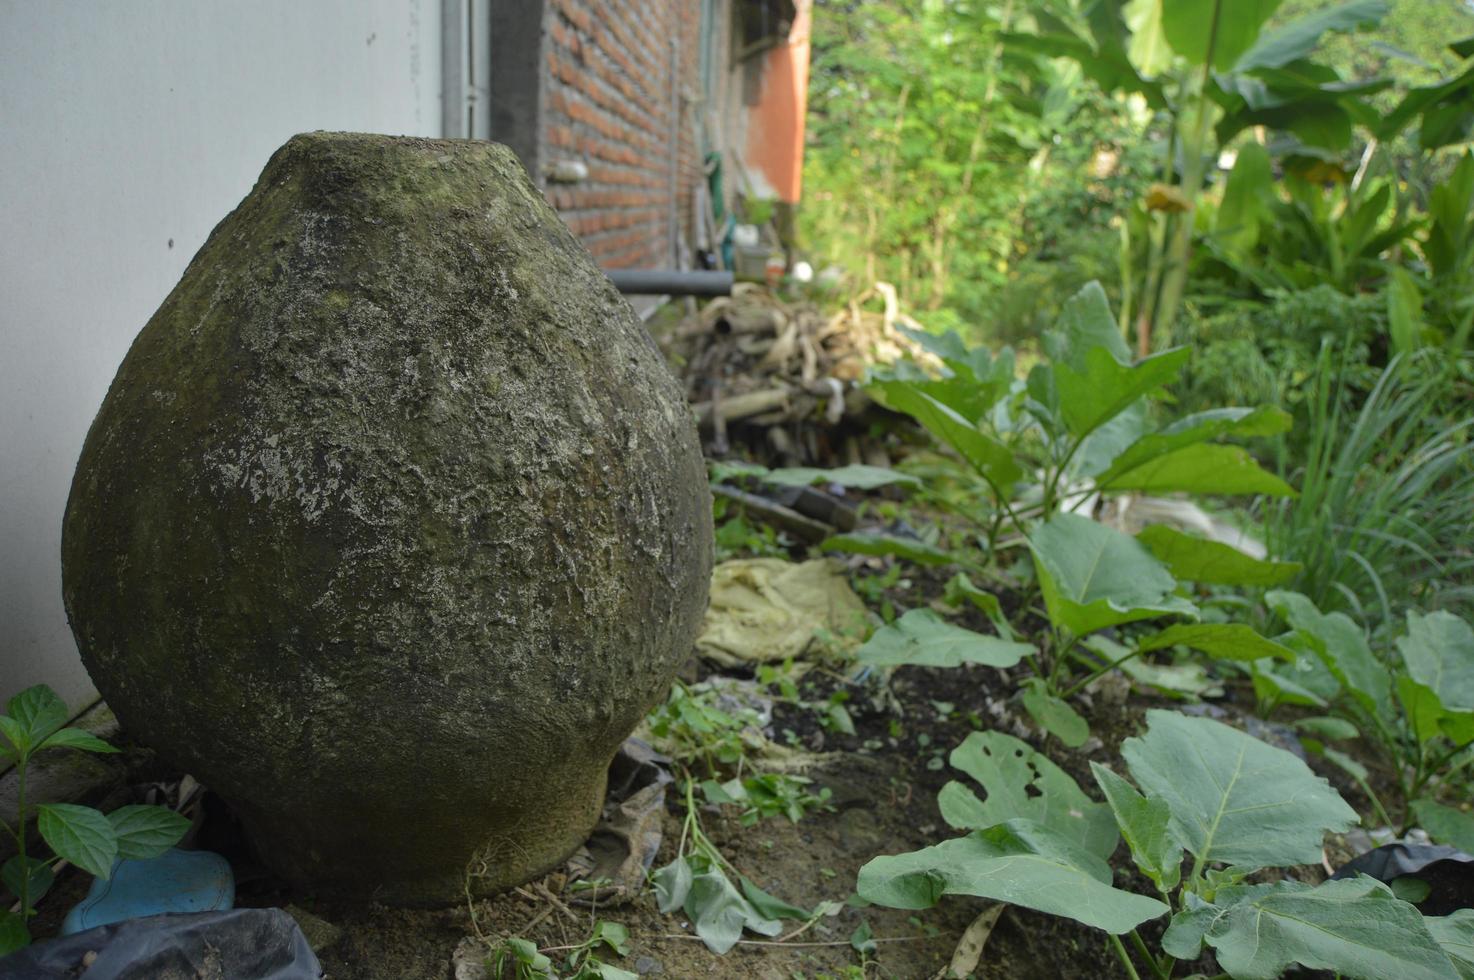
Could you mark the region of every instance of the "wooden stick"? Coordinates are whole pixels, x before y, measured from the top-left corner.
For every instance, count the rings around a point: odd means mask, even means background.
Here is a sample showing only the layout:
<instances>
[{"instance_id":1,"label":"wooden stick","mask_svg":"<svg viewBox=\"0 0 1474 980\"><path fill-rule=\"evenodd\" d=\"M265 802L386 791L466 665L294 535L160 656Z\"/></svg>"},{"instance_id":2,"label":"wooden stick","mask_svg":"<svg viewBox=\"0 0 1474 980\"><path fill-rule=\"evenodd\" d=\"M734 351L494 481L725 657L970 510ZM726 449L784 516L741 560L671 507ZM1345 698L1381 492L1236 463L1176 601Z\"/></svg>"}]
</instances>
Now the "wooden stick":
<instances>
[{"instance_id":1,"label":"wooden stick","mask_svg":"<svg viewBox=\"0 0 1474 980\"><path fill-rule=\"evenodd\" d=\"M731 500L749 514L765 523L790 532L807 541L820 541L834 533L834 528L829 525L805 516L792 509L747 492L721 485L712 487L713 494Z\"/></svg>"},{"instance_id":2,"label":"wooden stick","mask_svg":"<svg viewBox=\"0 0 1474 980\"><path fill-rule=\"evenodd\" d=\"M714 411L719 411L723 421L728 422L761 414L786 406L792 391L786 387L779 387L721 398L719 405L711 401L700 403L694 406L699 424L705 426L711 425Z\"/></svg>"}]
</instances>

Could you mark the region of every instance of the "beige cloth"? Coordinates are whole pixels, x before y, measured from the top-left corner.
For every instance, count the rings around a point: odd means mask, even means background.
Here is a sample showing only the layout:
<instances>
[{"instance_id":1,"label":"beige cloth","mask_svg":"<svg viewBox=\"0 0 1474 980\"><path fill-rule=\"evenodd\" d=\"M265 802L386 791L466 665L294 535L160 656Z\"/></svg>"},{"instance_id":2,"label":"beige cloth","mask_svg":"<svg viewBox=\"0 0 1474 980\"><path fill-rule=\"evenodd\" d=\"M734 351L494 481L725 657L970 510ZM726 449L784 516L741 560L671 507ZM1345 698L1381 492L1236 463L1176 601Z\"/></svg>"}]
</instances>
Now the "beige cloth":
<instances>
[{"instance_id":1,"label":"beige cloth","mask_svg":"<svg viewBox=\"0 0 1474 980\"><path fill-rule=\"evenodd\" d=\"M777 662L802 656L809 647L817 631L824 630L840 638L862 639L867 622L866 607L850 586L843 565L831 559L818 559L796 564L776 558L736 559L717 565L713 572L710 604L697 645L698 653L715 663L730 667L745 664Z\"/></svg>"}]
</instances>

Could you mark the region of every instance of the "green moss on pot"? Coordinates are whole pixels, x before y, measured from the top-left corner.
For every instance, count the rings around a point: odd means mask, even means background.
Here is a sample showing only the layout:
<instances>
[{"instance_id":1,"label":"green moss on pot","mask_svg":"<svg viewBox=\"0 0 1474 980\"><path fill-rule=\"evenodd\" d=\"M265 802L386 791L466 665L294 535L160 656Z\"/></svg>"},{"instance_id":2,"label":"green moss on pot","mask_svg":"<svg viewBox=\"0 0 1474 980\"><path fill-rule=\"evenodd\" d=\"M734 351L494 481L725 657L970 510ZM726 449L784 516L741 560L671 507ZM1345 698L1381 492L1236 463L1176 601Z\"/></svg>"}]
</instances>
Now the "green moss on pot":
<instances>
[{"instance_id":1,"label":"green moss on pot","mask_svg":"<svg viewBox=\"0 0 1474 980\"><path fill-rule=\"evenodd\" d=\"M251 194L219 225L130 349L88 435L70 493L63 535L64 599L85 664L125 728L221 793L239 809L264 861L295 884L410 905L455 901L470 862L487 870L473 885L487 891L524 881L558 864L585 838L600 809L605 768L618 744L662 693L700 624L711 564L710 499L691 413L643 326L533 187L509 150L496 144L318 133L294 137L273 156Z\"/></svg>"}]
</instances>

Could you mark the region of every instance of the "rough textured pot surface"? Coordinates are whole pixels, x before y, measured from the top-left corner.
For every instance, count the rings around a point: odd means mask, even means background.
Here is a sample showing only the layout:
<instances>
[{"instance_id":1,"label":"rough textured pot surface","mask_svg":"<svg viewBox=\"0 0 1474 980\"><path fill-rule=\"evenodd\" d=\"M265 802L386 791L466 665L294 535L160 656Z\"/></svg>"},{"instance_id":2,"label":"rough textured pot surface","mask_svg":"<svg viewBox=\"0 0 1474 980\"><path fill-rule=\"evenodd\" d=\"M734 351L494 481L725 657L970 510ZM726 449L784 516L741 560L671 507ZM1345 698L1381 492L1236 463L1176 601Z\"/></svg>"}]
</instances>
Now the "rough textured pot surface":
<instances>
[{"instance_id":1,"label":"rough textured pot surface","mask_svg":"<svg viewBox=\"0 0 1474 980\"><path fill-rule=\"evenodd\" d=\"M706 600L711 561L711 504L692 415L644 327L531 184L512 153L497 144L318 133L294 137L274 155L247 199L219 225L130 349L88 434L71 490L63 534L64 598L90 676L127 729L221 793L238 808L263 860L293 883L406 905L459 899L469 866L476 890L509 887L555 866L584 840L600 810L607 762L689 652Z\"/></svg>"}]
</instances>

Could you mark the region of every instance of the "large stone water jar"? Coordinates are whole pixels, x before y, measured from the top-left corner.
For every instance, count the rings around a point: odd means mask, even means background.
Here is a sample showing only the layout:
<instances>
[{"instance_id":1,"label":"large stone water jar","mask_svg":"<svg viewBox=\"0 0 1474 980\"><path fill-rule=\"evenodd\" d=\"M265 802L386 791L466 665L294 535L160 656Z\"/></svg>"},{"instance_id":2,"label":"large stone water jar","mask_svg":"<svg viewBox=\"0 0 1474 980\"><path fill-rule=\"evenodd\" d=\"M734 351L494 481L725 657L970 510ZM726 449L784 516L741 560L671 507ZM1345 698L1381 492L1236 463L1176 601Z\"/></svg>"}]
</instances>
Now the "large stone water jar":
<instances>
[{"instance_id":1,"label":"large stone water jar","mask_svg":"<svg viewBox=\"0 0 1474 980\"><path fill-rule=\"evenodd\" d=\"M294 137L271 158L254 189L218 226L128 352L87 437L70 492L63 535L64 602L87 670L127 731L219 792L238 812L261 859L292 884L396 904L433 905L517 884L556 866L584 840L599 815L609 760L687 655L706 602L712 554L710 497L692 415L647 331L501 145L316 132Z\"/></svg>"}]
</instances>

